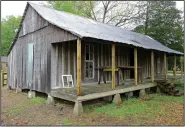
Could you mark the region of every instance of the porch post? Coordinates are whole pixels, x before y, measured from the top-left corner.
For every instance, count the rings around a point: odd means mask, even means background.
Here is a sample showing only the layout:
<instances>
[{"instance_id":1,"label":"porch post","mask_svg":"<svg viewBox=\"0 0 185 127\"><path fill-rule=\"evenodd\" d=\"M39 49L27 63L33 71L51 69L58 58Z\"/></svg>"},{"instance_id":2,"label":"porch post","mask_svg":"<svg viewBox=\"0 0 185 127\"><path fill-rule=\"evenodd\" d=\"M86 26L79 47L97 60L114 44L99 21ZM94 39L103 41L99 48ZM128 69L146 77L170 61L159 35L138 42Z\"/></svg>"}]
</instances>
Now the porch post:
<instances>
[{"instance_id":1,"label":"porch post","mask_svg":"<svg viewBox=\"0 0 185 127\"><path fill-rule=\"evenodd\" d=\"M77 95L80 96L81 92L81 41L79 38L77 41Z\"/></svg>"},{"instance_id":2,"label":"porch post","mask_svg":"<svg viewBox=\"0 0 185 127\"><path fill-rule=\"evenodd\" d=\"M167 80L167 66L166 57L166 53L164 53L164 79Z\"/></svg>"},{"instance_id":3,"label":"porch post","mask_svg":"<svg viewBox=\"0 0 185 127\"><path fill-rule=\"evenodd\" d=\"M135 87L137 84L138 79L136 78L138 78L137 67L138 69L137 64L137 48L134 48L134 80L135 78L134 83Z\"/></svg>"},{"instance_id":4,"label":"porch post","mask_svg":"<svg viewBox=\"0 0 185 127\"><path fill-rule=\"evenodd\" d=\"M181 55L180 59L181 69L181 78L183 78L183 57Z\"/></svg>"},{"instance_id":5,"label":"porch post","mask_svg":"<svg viewBox=\"0 0 185 127\"><path fill-rule=\"evenodd\" d=\"M56 58L56 83L55 81L56 85L55 86L59 85L58 84L58 45L56 45L56 54L55 52Z\"/></svg>"},{"instance_id":6,"label":"porch post","mask_svg":"<svg viewBox=\"0 0 185 127\"><path fill-rule=\"evenodd\" d=\"M176 55L174 55L174 78L176 78Z\"/></svg>"},{"instance_id":7,"label":"porch post","mask_svg":"<svg viewBox=\"0 0 185 127\"><path fill-rule=\"evenodd\" d=\"M153 84L154 81L154 51L151 51L151 78Z\"/></svg>"},{"instance_id":8,"label":"porch post","mask_svg":"<svg viewBox=\"0 0 185 127\"><path fill-rule=\"evenodd\" d=\"M112 44L112 89L115 89L115 44Z\"/></svg>"}]
</instances>

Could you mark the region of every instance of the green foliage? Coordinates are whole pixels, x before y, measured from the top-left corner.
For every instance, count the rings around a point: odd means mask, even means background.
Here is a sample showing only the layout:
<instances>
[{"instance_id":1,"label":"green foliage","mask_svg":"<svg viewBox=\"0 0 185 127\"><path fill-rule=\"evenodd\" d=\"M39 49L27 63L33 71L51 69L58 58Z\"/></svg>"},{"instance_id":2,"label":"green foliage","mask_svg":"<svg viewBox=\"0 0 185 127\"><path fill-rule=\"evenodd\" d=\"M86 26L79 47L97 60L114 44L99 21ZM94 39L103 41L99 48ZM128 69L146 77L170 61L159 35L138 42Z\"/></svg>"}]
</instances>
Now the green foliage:
<instances>
[{"instance_id":1,"label":"green foliage","mask_svg":"<svg viewBox=\"0 0 185 127\"><path fill-rule=\"evenodd\" d=\"M134 31L136 31L136 32L148 35L154 39L158 41L168 47L175 50L182 52L184 52L184 37L183 22L183 18L181 17L182 11L176 9L176 2L172 1L148 1L148 15L145 16L147 17L144 22L145 25L140 25L136 27ZM171 69L173 68L173 57L170 57L168 60L169 65L168 68ZM178 57L177 58L177 66L180 67L180 61Z\"/></svg>"},{"instance_id":2,"label":"green foliage","mask_svg":"<svg viewBox=\"0 0 185 127\"><path fill-rule=\"evenodd\" d=\"M19 26L19 24L21 20L21 16L16 17L11 15L12 16L7 16L7 17L2 19L1 24L1 28L2 32L1 34L2 40L1 40L2 42L1 45L2 43L1 47L2 45L1 50L1 54L2 56L6 56L9 49L15 36Z\"/></svg>"},{"instance_id":3,"label":"green foliage","mask_svg":"<svg viewBox=\"0 0 185 127\"><path fill-rule=\"evenodd\" d=\"M171 1L150 1L148 5L148 11L147 20L145 21L145 25L141 25L135 28L135 31L141 33L146 34L150 36L156 40L169 47L170 48L183 52L183 44L184 40L183 35L184 35L183 26L183 20L181 16L181 12L182 13L180 10L176 9L176 5L175 2ZM146 23L147 21L147 25L146 27Z\"/></svg>"},{"instance_id":4,"label":"green foliage","mask_svg":"<svg viewBox=\"0 0 185 127\"><path fill-rule=\"evenodd\" d=\"M32 98L31 101L32 103L41 104L45 103L46 101L46 99L44 98L38 97L34 97L36 98Z\"/></svg>"},{"instance_id":5,"label":"green foliage","mask_svg":"<svg viewBox=\"0 0 185 127\"><path fill-rule=\"evenodd\" d=\"M95 2L93 1L47 1L46 7L47 6L53 8L57 10L63 11L78 15L90 18L92 17L91 12L91 8L94 8L95 6Z\"/></svg>"}]
</instances>

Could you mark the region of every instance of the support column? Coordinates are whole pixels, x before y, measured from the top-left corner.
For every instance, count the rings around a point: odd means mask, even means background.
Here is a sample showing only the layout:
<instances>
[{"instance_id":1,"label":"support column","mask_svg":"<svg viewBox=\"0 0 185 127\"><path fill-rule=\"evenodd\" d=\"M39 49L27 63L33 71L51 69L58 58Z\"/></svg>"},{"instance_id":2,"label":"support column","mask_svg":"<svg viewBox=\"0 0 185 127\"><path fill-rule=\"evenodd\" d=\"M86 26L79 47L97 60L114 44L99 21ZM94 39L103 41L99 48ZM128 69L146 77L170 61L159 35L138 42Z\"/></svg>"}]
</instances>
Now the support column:
<instances>
[{"instance_id":1,"label":"support column","mask_svg":"<svg viewBox=\"0 0 185 127\"><path fill-rule=\"evenodd\" d=\"M115 44L112 44L112 89L115 89Z\"/></svg>"},{"instance_id":2,"label":"support column","mask_svg":"<svg viewBox=\"0 0 185 127\"><path fill-rule=\"evenodd\" d=\"M77 116L78 116L83 113L83 109L82 102L80 101L76 101L75 104L73 111L73 114Z\"/></svg>"},{"instance_id":3,"label":"support column","mask_svg":"<svg viewBox=\"0 0 185 127\"><path fill-rule=\"evenodd\" d=\"M137 68L138 70L137 63L137 48L134 48L134 77L135 81L134 79L134 84L136 87L138 80L137 77L138 79L138 75Z\"/></svg>"},{"instance_id":4,"label":"support column","mask_svg":"<svg viewBox=\"0 0 185 127\"><path fill-rule=\"evenodd\" d=\"M120 94L116 94L115 96L114 94L113 103L118 104L122 103L121 102L121 98Z\"/></svg>"},{"instance_id":5,"label":"support column","mask_svg":"<svg viewBox=\"0 0 185 127\"><path fill-rule=\"evenodd\" d=\"M49 93L48 96L46 103L49 104L55 104L54 96L53 98Z\"/></svg>"},{"instance_id":6,"label":"support column","mask_svg":"<svg viewBox=\"0 0 185 127\"><path fill-rule=\"evenodd\" d=\"M181 78L183 78L183 57L181 55L180 59L181 69Z\"/></svg>"},{"instance_id":7,"label":"support column","mask_svg":"<svg viewBox=\"0 0 185 127\"><path fill-rule=\"evenodd\" d=\"M55 76L56 80L55 84L56 82L55 86L58 86L58 43L56 46L56 53L55 51L56 59L56 69L55 67L56 71L56 78Z\"/></svg>"},{"instance_id":8,"label":"support column","mask_svg":"<svg viewBox=\"0 0 185 127\"><path fill-rule=\"evenodd\" d=\"M17 85L16 92L17 93L22 92L22 89L18 86Z\"/></svg>"},{"instance_id":9,"label":"support column","mask_svg":"<svg viewBox=\"0 0 185 127\"><path fill-rule=\"evenodd\" d=\"M164 53L164 79L167 80L167 66L166 57L166 53Z\"/></svg>"},{"instance_id":10,"label":"support column","mask_svg":"<svg viewBox=\"0 0 185 127\"><path fill-rule=\"evenodd\" d=\"M81 41L79 38L77 41L77 95L80 96L81 92Z\"/></svg>"},{"instance_id":11,"label":"support column","mask_svg":"<svg viewBox=\"0 0 185 127\"><path fill-rule=\"evenodd\" d=\"M176 55L174 55L174 78L176 78Z\"/></svg>"},{"instance_id":12,"label":"support column","mask_svg":"<svg viewBox=\"0 0 185 127\"><path fill-rule=\"evenodd\" d=\"M35 91L30 91L32 90L28 91L28 98L35 98Z\"/></svg>"},{"instance_id":13,"label":"support column","mask_svg":"<svg viewBox=\"0 0 185 127\"><path fill-rule=\"evenodd\" d=\"M139 93L139 98L144 98L145 94L145 89L141 89Z\"/></svg>"},{"instance_id":14,"label":"support column","mask_svg":"<svg viewBox=\"0 0 185 127\"><path fill-rule=\"evenodd\" d=\"M154 81L154 51L151 51L151 78L153 84Z\"/></svg>"}]
</instances>

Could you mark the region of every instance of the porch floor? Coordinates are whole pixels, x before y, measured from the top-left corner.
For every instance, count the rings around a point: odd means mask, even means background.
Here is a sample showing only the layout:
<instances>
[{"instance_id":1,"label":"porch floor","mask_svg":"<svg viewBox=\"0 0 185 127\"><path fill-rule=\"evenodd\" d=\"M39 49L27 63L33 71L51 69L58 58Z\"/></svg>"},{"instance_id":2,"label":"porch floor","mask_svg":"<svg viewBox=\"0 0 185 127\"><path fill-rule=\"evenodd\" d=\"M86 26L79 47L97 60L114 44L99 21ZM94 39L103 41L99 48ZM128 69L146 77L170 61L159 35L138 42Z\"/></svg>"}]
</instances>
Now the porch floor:
<instances>
[{"instance_id":1,"label":"porch floor","mask_svg":"<svg viewBox=\"0 0 185 127\"><path fill-rule=\"evenodd\" d=\"M94 83L83 85L81 87L81 96L77 96L77 90L76 86L72 88L64 88L52 89L51 91L51 95L54 97L60 98L66 100L74 102L79 101L83 101L90 100L103 97L114 95L120 93L124 93L133 91L138 90L144 89L146 88L155 87L156 85L155 83L151 83L151 79L146 79L142 82L144 83L140 83L136 86L134 86L134 80L128 80L123 83L120 83L120 85L116 85L116 88L114 89L112 89L111 83L105 83L107 84L100 83L102 84ZM164 78L161 78L157 77L159 78L155 78L155 82L164 80ZM173 78L173 76L169 76L166 78L171 79ZM175 78L180 78L180 76L179 76Z\"/></svg>"},{"instance_id":2,"label":"porch floor","mask_svg":"<svg viewBox=\"0 0 185 127\"><path fill-rule=\"evenodd\" d=\"M51 90L51 95L54 97L60 98L66 100L74 102L78 100L79 101L84 101L99 98L113 95L119 93L123 93L138 90L146 88L154 87L155 85L149 82L145 82L136 86L134 86L134 82L133 84L132 81L121 85L116 85L116 88L114 89L112 89L111 83L103 84L93 83L95 84L82 85L81 88L81 96L77 96L77 90L76 86L72 88L63 88L55 89ZM87 97L90 95L91 96L90 98L86 98ZM85 99L84 98L85 96Z\"/></svg>"}]
</instances>

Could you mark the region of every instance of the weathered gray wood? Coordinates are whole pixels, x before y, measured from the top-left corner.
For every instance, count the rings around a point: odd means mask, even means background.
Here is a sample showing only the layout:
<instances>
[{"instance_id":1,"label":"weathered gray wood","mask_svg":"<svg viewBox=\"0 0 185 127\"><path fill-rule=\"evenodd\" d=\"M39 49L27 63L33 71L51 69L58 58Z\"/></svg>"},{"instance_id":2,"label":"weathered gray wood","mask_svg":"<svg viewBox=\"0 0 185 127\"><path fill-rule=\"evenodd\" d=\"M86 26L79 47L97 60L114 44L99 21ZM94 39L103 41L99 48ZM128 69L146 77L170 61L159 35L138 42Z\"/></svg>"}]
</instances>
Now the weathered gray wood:
<instances>
[{"instance_id":1,"label":"weathered gray wood","mask_svg":"<svg viewBox=\"0 0 185 127\"><path fill-rule=\"evenodd\" d=\"M56 77L55 70L53 70L53 66L55 66L55 63L53 64L52 65L54 57L51 57L55 49L52 49L51 43L61 42L66 41L74 40L78 38L77 37L59 28L48 23L41 17L29 6L27 12L23 21L24 27L24 36L23 33L23 28L21 28L18 39L11 51L9 60L9 74L8 82L11 87L15 89L16 85L20 85L22 89L29 89L27 83L26 84L27 66L27 59L28 55L27 50L27 44L30 43L34 43L34 48L33 67L34 65L33 72L33 90L39 91L42 92L48 92L51 88L51 86L55 86L58 85L54 79L52 78Z\"/></svg>"}]
</instances>

